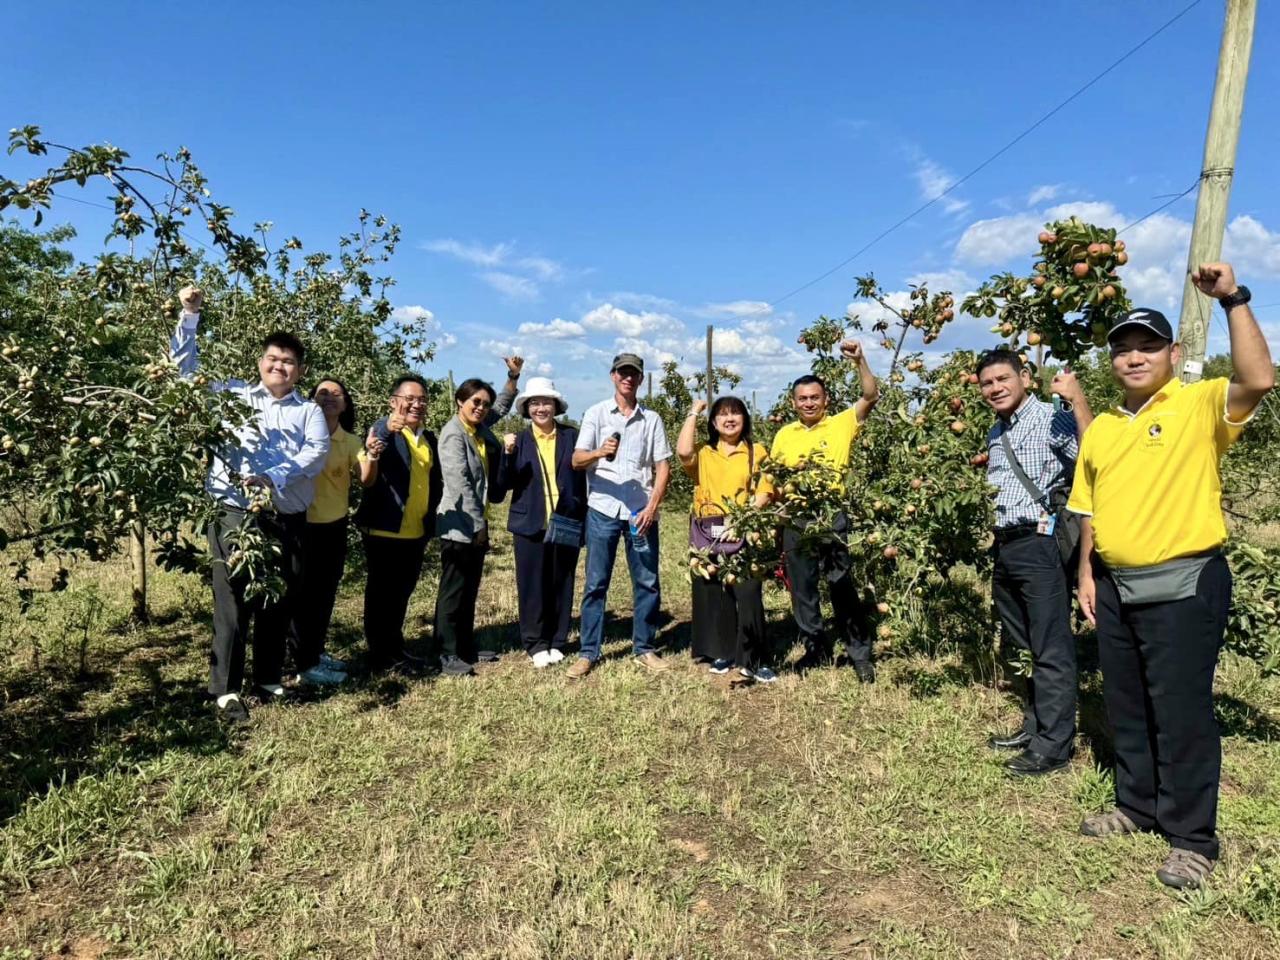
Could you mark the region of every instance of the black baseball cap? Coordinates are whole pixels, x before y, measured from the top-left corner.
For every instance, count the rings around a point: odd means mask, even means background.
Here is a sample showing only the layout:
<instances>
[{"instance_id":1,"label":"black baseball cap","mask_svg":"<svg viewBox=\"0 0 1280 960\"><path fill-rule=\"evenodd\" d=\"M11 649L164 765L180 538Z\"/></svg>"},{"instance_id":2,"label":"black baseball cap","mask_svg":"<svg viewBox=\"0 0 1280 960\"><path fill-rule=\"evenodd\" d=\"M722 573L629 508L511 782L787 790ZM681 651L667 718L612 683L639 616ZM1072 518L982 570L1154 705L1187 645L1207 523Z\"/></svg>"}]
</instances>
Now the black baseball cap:
<instances>
[{"instance_id":1,"label":"black baseball cap","mask_svg":"<svg viewBox=\"0 0 1280 960\"><path fill-rule=\"evenodd\" d=\"M1107 335L1108 343L1112 343L1122 330L1132 328L1143 328L1170 342L1174 341L1174 335L1170 322L1161 312L1151 309L1142 308L1130 311L1111 328Z\"/></svg>"},{"instance_id":2,"label":"black baseball cap","mask_svg":"<svg viewBox=\"0 0 1280 960\"><path fill-rule=\"evenodd\" d=\"M621 353L613 358L612 364L610 370L611 373L623 367L634 367L642 376L644 372L644 362L642 358L634 353Z\"/></svg>"}]
</instances>

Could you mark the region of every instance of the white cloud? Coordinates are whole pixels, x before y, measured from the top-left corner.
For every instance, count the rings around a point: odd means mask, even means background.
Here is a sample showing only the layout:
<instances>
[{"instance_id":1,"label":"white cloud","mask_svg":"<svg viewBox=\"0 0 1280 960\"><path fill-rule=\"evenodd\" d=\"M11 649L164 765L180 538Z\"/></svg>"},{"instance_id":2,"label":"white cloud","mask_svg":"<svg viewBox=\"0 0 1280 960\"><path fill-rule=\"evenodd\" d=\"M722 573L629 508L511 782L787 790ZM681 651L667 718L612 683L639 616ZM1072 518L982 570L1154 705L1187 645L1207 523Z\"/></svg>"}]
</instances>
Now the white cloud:
<instances>
[{"instance_id":1,"label":"white cloud","mask_svg":"<svg viewBox=\"0 0 1280 960\"><path fill-rule=\"evenodd\" d=\"M652 311L633 313L611 303L604 303L587 312L582 319L582 326L591 331L606 332L625 337L637 338L665 331L674 331L682 328L682 324L671 315Z\"/></svg>"},{"instance_id":2,"label":"white cloud","mask_svg":"<svg viewBox=\"0 0 1280 960\"><path fill-rule=\"evenodd\" d=\"M1260 222L1247 215L1237 216L1228 226L1224 242L1224 257L1237 269L1237 274L1246 273L1274 278L1280 275L1280 233L1268 231Z\"/></svg>"},{"instance_id":3,"label":"white cloud","mask_svg":"<svg viewBox=\"0 0 1280 960\"><path fill-rule=\"evenodd\" d=\"M927 200L938 198L948 214L958 214L964 212L970 206L969 202L949 194L944 196L944 192L955 182L955 178L935 161L915 151L913 155L915 164L914 175L919 186L922 197Z\"/></svg>"},{"instance_id":4,"label":"white cloud","mask_svg":"<svg viewBox=\"0 0 1280 960\"><path fill-rule=\"evenodd\" d=\"M542 281L558 281L564 278L565 270L563 265L553 260L542 257L524 257L513 262L515 266L532 274Z\"/></svg>"},{"instance_id":5,"label":"white cloud","mask_svg":"<svg viewBox=\"0 0 1280 960\"><path fill-rule=\"evenodd\" d=\"M490 271L479 274L480 279L509 299L530 301L537 299L540 294L540 289L537 283L526 277L499 271Z\"/></svg>"},{"instance_id":6,"label":"white cloud","mask_svg":"<svg viewBox=\"0 0 1280 960\"><path fill-rule=\"evenodd\" d=\"M566 321L560 318L555 318L548 323L522 323L517 330L522 334L534 335L551 339L566 339L584 336L586 331L582 324L572 321Z\"/></svg>"},{"instance_id":7,"label":"white cloud","mask_svg":"<svg viewBox=\"0 0 1280 960\"><path fill-rule=\"evenodd\" d=\"M679 305L673 300L656 295L630 291L617 291L602 297L606 301L627 308L652 310L657 311L671 311ZM588 294L589 299L600 299L593 297Z\"/></svg>"},{"instance_id":8,"label":"white cloud","mask_svg":"<svg viewBox=\"0 0 1280 960\"><path fill-rule=\"evenodd\" d=\"M1031 256L1037 248L1036 236L1044 221L1037 214L1021 214L1010 216L979 220L969 224L955 246L955 258L959 263L976 266L1003 264L1014 258Z\"/></svg>"},{"instance_id":9,"label":"white cloud","mask_svg":"<svg viewBox=\"0 0 1280 960\"><path fill-rule=\"evenodd\" d=\"M420 247L428 251L449 256L469 264L487 269L476 276L511 300L536 300L541 292L540 282L560 282L566 277L567 271L564 265L552 259L540 256L515 256L515 243L502 242L489 246L464 243L450 237L423 243Z\"/></svg>"},{"instance_id":10,"label":"white cloud","mask_svg":"<svg viewBox=\"0 0 1280 960\"><path fill-rule=\"evenodd\" d=\"M661 364L674 361L678 362L682 358L673 350L669 348L674 345L669 343L663 346L643 338L632 336L623 336L615 339L614 345L616 354L627 352L636 354L645 361L647 374L657 374Z\"/></svg>"},{"instance_id":11,"label":"white cloud","mask_svg":"<svg viewBox=\"0 0 1280 960\"><path fill-rule=\"evenodd\" d=\"M773 311L772 305L765 301L749 300L738 300L729 302L715 303L708 303L691 312L698 316L712 318L762 317L771 315Z\"/></svg>"},{"instance_id":12,"label":"white cloud","mask_svg":"<svg viewBox=\"0 0 1280 960\"><path fill-rule=\"evenodd\" d=\"M963 292L972 291L977 285L977 280L963 270L956 268L943 271L923 272L907 277L907 283L927 286L931 294L939 294L945 291L949 291L958 296Z\"/></svg>"},{"instance_id":13,"label":"white cloud","mask_svg":"<svg viewBox=\"0 0 1280 960\"><path fill-rule=\"evenodd\" d=\"M432 311L420 305L402 305L393 308L391 315L393 321L402 325L415 326L427 331L427 335L433 339L439 348L447 348L457 343L457 337L443 330L442 326L436 319Z\"/></svg>"},{"instance_id":14,"label":"white cloud","mask_svg":"<svg viewBox=\"0 0 1280 960\"><path fill-rule=\"evenodd\" d=\"M1062 188L1062 184L1049 184L1034 187L1028 196L1026 202L1027 206L1032 206L1055 199L1060 193Z\"/></svg>"},{"instance_id":15,"label":"white cloud","mask_svg":"<svg viewBox=\"0 0 1280 960\"><path fill-rule=\"evenodd\" d=\"M486 247L476 244L467 244L452 238L447 238L423 243L422 248L430 252L444 254L474 265L484 267L495 267L504 263L512 248L509 243L498 243L491 247Z\"/></svg>"}]
</instances>

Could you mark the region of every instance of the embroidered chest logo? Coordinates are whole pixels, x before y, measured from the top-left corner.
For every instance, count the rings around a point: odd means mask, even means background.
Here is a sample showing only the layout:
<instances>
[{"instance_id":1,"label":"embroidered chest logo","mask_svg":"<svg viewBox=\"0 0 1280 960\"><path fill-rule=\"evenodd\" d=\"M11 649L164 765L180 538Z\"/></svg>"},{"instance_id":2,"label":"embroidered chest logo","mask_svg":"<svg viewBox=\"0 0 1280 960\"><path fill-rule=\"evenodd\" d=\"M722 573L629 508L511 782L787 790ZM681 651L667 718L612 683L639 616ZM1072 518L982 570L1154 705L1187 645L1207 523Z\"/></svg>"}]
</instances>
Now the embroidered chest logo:
<instances>
[{"instance_id":1,"label":"embroidered chest logo","mask_svg":"<svg viewBox=\"0 0 1280 960\"><path fill-rule=\"evenodd\" d=\"M1153 439L1159 438L1162 432L1162 429L1159 423L1154 423L1149 426L1148 431L1149 436Z\"/></svg>"}]
</instances>

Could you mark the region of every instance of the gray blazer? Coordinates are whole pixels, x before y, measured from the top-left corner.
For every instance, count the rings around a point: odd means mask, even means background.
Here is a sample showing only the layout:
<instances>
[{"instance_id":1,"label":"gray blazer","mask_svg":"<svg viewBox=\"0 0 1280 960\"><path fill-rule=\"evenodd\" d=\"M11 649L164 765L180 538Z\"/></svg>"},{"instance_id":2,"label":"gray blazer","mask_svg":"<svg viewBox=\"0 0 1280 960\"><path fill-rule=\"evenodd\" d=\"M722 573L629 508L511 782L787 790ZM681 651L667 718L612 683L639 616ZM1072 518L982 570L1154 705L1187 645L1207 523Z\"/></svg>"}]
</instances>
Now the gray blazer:
<instances>
[{"instance_id":1,"label":"gray blazer","mask_svg":"<svg viewBox=\"0 0 1280 960\"><path fill-rule=\"evenodd\" d=\"M443 539L471 544L479 532L487 529L484 507L487 501L499 502L506 492L491 486L492 475L496 475L502 447L489 428L509 411L516 395L516 390L508 387L499 395L477 434L480 441L486 445L490 470L486 473L476 447L456 414L442 428L439 436L438 447L442 478L442 496L437 510L436 534Z\"/></svg>"}]
</instances>

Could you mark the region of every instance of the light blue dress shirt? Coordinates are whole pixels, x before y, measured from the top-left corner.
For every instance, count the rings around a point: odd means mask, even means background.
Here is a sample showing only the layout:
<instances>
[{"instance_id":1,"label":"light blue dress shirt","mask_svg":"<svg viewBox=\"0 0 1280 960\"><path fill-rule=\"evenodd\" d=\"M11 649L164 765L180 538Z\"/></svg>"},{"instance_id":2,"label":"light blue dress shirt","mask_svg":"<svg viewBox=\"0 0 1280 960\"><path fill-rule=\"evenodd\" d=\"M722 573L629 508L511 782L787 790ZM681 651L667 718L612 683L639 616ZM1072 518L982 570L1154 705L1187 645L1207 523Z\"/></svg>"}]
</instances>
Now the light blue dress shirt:
<instances>
[{"instance_id":1,"label":"light blue dress shirt","mask_svg":"<svg viewBox=\"0 0 1280 960\"><path fill-rule=\"evenodd\" d=\"M230 393L257 413L247 425L236 430L237 441L214 456L204 488L220 503L243 510L249 503L236 477L263 475L271 482L273 502L279 512L286 514L305 512L313 499L315 478L323 471L330 446L328 426L320 408L294 391L278 400L260 383L250 384L240 380L227 380L210 385L212 390ZM198 314L182 314L169 348L182 376L193 377L198 367L197 340Z\"/></svg>"}]
</instances>

